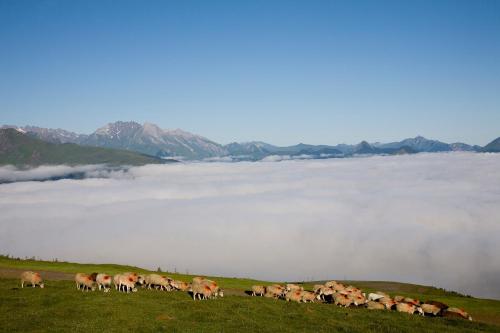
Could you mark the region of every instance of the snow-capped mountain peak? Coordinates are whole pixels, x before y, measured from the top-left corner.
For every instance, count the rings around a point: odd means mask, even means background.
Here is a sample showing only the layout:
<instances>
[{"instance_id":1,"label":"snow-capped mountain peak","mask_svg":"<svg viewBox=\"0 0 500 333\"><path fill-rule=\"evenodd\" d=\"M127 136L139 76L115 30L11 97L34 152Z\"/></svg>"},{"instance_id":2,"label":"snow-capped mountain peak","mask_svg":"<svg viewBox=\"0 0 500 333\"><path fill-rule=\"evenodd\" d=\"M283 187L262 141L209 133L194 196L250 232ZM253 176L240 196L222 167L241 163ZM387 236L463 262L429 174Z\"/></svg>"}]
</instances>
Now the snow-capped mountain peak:
<instances>
[{"instance_id":1,"label":"snow-capped mountain peak","mask_svg":"<svg viewBox=\"0 0 500 333\"><path fill-rule=\"evenodd\" d=\"M119 121L114 123L110 123L105 126L100 128L88 137L84 144L96 146L104 146L123 149L138 151L146 154L165 157L172 156L183 156L189 159L197 159L222 155L226 153L222 146L205 138L179 129L173 130L162 130L158 125L147 122L142 125L135 122L123 122Z\"/></svg>"}]
</instances>

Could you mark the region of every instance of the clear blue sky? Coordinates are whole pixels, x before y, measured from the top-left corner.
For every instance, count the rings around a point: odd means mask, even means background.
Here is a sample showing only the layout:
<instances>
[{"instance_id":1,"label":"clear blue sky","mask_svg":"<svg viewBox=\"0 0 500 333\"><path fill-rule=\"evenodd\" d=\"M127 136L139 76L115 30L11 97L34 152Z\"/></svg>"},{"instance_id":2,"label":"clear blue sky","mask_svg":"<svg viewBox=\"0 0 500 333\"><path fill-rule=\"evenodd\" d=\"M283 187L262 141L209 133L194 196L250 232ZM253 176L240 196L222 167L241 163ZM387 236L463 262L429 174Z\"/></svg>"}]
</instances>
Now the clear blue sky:
<instances>
[{"instance_id":1,"label":"clear blue sky","mask_svg":"<svg viewBox=\"0 0 500 333\"><path fill-rule=\"evenodd\" d=\"M150 121L166 128L180 128L203 135L218 142L260 140L282 145L302 142L316 144L356 143L364 139L371 141L391 141L419 134L449 142L460 141L483 145L500 135L500 1L421 1L188 1L48 1L0 0L0 123L63 128L78 132L89 133L106 123L118 120Z\"/></svg>"}]
</instances>

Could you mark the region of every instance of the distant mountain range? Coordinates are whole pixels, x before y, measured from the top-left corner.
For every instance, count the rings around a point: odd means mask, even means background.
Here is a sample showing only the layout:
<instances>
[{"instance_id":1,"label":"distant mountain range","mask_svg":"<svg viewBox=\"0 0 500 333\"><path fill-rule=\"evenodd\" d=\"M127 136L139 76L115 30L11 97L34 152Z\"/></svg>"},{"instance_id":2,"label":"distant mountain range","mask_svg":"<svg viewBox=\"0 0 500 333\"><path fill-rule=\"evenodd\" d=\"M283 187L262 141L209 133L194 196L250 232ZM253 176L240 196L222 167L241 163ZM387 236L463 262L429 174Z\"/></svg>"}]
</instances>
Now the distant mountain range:
<instances>
[{"instance_id":1,"label":"distant mountain range","mask_svg":"<svg viewBox=\"0 0 500 333\"><path fill-rule=\"evenodd\" d=\"M9 128L0 129L0 165L14 165L21 166L25 165L32 166L62 164L74 165L85 164L132 165L140 165L173 162L152 156L141 154L136 152L106 148L85 146L81 146L73 143L54 143L41 140L27 134L21 130Z\"/></svg>"},{"instance_id":2,"label":"distant mountain range","mask_svg":"<svg viewBox=\"0 0 500 333\"><path fill-rule=\"evenodd\" d=\"M186 132L179 129L173 130L163 130L154 124L148 123L141 125L135 122L126 122L118 121L107 125L98 129L90 135L73 133L62 129L50 129L31 126L20 127L10 126L3 126L18 128L38 139L54 143L73 143L84 146L103 147L128 150L159 157L180 157L188 159L202 159L208 157L225 155L226 151L222 146L203 137Z\"/></svg>"},{"instance_id":3,"label":"distant mountain range","mask_svg":"<svg viewBox=\"0 0 500 333\"><path fill-rule=\"evenodd\" d=\"M328 145L310 145L301 143L291 146L281 147L258 141L242 143L234 142L226 145L222 145L201 136L180 130L165 130L154 124L150 123L141 124L131 121L127 122L117 121L100 128L90 135L73 133L62 129L51 129L32 126L19 127L6 125L1 128L15 128L36 139L56 144L72 143L77 145L118 149L132 151L160 158L174 158L190 160L216 160L220 158L235 160L260 160L272 155L286 156L292 158L312 158L316 159L380 154L390 155L399 154L412 154L422 152L472 151L498 151L500 143L498 139L484 147L474 146L459 142L450 144L435 140L430 140L420 136L389 143L369 143L365 141L355 145L341 144L332 146Z\"/></svg>"},{"instance_id":4,"label":"distant mountain range","mask_svg":"<svg viewBox=\"0 0 500 333\"><path fill-rule=\"evenodd\" d=\"M453 143L449 144L435 140L430 140L420 136L396 142L388 143L376 143L370 144L366 140L354 145L340 144L332 146L326 145L309 145L301 143L293 146L281 147L275 146L262 142L232 143L222 147L227 150L227 156L230 156L234 159L241 159L258 160L271 155L286 155L297 158L325 158L346 157L358 155L385 155L412 154L422 152L470 151L480 152L485 150L479 146L474 146L463 143Z\"/></svg>"}]
</instances>

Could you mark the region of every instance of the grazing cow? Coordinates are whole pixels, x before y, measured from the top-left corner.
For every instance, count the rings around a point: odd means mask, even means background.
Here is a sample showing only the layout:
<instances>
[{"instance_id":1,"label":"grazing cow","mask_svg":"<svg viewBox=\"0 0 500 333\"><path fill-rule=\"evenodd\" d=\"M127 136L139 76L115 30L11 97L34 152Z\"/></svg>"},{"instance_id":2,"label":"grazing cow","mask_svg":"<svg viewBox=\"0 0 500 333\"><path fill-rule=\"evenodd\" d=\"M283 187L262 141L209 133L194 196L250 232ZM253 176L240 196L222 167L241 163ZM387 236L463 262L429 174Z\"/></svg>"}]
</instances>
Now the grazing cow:
<instances>
[{"instance_id":1,"label":"grazing cow","mask_svg":"<svg viewBox=\"0 0 500 333\"><path fill-rule=\"evenodd\" d=\"M386 307L386 309L390 310L394 309L397 303L396 303L393 299L384 297L384 298L379 299L378 302L382 304Z\"/></svg>"},{"instance_id":2,"label":"grazing cow","mask_svg":"<svg viewBox=\"0 0 500 333\"><path fill-rule=\"evenodd\" d=\"M25 283L31 285L34 289L37 285L41 287L39 288L44 288L44 284L40 274L38 272L26 271L21 274L21 288L23 288Z\"/></svg>"},{"instance_id":3,"label":"grazing cow","mask_svg":"<svg viewBox=\"0 0 500 333\"><path fill-rule=\"evenodd\" d=\"M349 286L344 289L347 293L352 294L361 295L362 293L361 289L358 288L351 285Z\"/></svg>"},{"instance_id":4,"label":"grazing cow","mask_svg":"<svg viewBox=\"0 0 500 333\"><path fill-rule=\"evenodd\" d=\"M427 315L438 316L441 312L441 308L435 305L425 303L420 306L425 316L427 313Z\"/></svg>"},{"instance_id":5,"label":"grazing cow","mask_svg":"<svg viewBox=\"0 0 500 333\"><path fill-rule=\"evenodd\" d=\"M137 278L136 276L124 274L120 274L118 278L119 290L121 291L125 291L126 293L133 292L137 292L136 286Z\"/></svg>"},{"instance_id":6,"label":"grazing cow","mask_svg":"<svg viewBox=\"0 0 500 333\"><path fill-rule=\"evenodd\" d=\"M126 277L131 277L134 281L134 283L137 283L139 279L139 275L137 273L133 272L126 272L121 274L122 275Z\"/></svg>"},{"instance_id":7,"label":"grazing cow","mask_svg":"<svg viewBox=\"0 0 500 333\"><path fill-rule=\"evenodd\" d=\"M169 287L170 285L170 290L177 290L178 288L177 281L174 280L169 277L166 277L168 281Z\"/></svg>"},{"instance_id":8,"label":"grazing cow","mask_svg":"<svg viewBox=\"0 0 500 333\"><path fill-rule=\"evenodd\" d=\"M115 288L115 290L118 290L119 288L119 283L120 275L122 274L117 274L113 276L113 281Z\"/></svg>"},{"instance_id":9,"label":"grazing cow","mask_svg":"<svg viewBox=\"0 0 500 333\"><path fill-rule=\"evenodd\" d=\"M265 292L265 287L263 286L258 285L254 285L253 287L252 285L252 296L264 296Z\"/></svg>"},{"instance_id":10,"label":"grazing cow","mask_svg":"<svg viewBox=\"0 0 500 333\"><path fill-rule=\"evenodd\" d=\"M95 283L96 282L98 286L98 290L101 290L101 286L103 288L104 292L109 292L110 288L111 288L112 278L110 275L100 273L96 275Z\"/></svg>"},{"instance_id":11,"label":"grazing cow","mask_svg":"<svg viewBox=\"0 0 500 333\"><path fill-rule=\"evenodd\" d=\"M88 274L82 273L77 273L75 276L75 281L77 289L78 290L87 291L92 290L90 291L95 291L96 288L95 285L94 277Z\"/></svg>"},{"instance_id":12,"label":"grazing cow","mask_svg":"<svg viewBox=\"0 0 500 333\"><path fill-rule=\"evenodd\" d=\"M325 296L331 296L334 294L334 290L332 288L324 286L320 286L322 287L316 292L318 298L316 299L325 301Z\"/></svg>"},{"instance_id":13,"label":"grazing cow","mask_svg":"<svg viewBox=\"0 0 500 333\"><path fill-rule=\"evenodd\" d=\"M402 302L408 303L411 304L418 306L422 303L419 300L407 297L405 297Z\"/></svg>"},{"instance_id":14,"label":"grazing cow","mask_svg":"<svg viewBox=\"0 0 500 333\"><path fill-rule=\"evenodd\" d=\"M283 297L285 293L285 289L283 286L277 285L266 286L266 291L264 295L265 297L274 298L278 298Z\"/></svg>"},{"instance_id":15,"label":"grazing cow","mask_svg":"<svg viewBox=\"0 0 500 333\"><path fill-rule=\"evenodd\" d=\"M302 291L298 290L301 294L302 301L305 303L309 302L313 302L316 300L316 296L317 296L314 292L308 291Z\"/></svg>"},{"instance_id":16,"label":"grazing cow","mask_svg":"<svg viewBox=\"0 0 500 333\"><path fill-rule=\"evenodd\" d=\"M127 292L129 288L130 287L125 287L125 285L121 284L120 281L126 281L127 285L128 286L130 286L130 281L128 281L129 278L133 280L133 282L134 286L130 289L135 289L135 284L138 283L139 279L139 275L137 273L125 272L127 273L117 274L113 277L113 281L116 290L123 291L122 289L123 289L127 288Z\"/></svg>"},{"instance_id":17,"label":"grazing cow","mask_svg":"<svg viewBox=\"0 0 500 333\"><path fill-rule=\"evenodd\" d=\"M359 294L349 294L348 297L352 299L355 306L359 306L364 304L368 301L367 300L363 295Z\"/></svg>"},{"instance_id":18,"label":"grazing cow","mask_svg":"<svg viewBox=\"0 0 500 333\"><path fill-rule=\"evenodd\" d=\"M403 312L411 314L413 314L416 312L421 313L419 314L424 315L422 309L419 307L413 304L401 302L401 303L396 304L396 310L399 312Z\"/></svg>"},{"instance_id":19,"label":"grazing cow","mask_svg":"<svg viewBox=\"0 0 500 333\"><path fill-rule=\"evenodd\" d=\"M157 274L150 274L145 277L145 285L146 285L148 289L153 289L152 288L169 291L171 290L171 284L168 277Z\"/></svg>"},{"instance_id":20,"label":"grazing cow","mask_svg":"<svg viewBox=\"0 0 500 333\"><path fill-rule=\"evenodd\" d=\"M374 301L368 301L365 305L365 306L367 309L378 310L382 310L386 309L385 305L381 303Z\"/></svg>"},{"instance_id":21,"label":"grazing cow","mask_svg":"<svg viewBox=\"0 0 500 333\"><path fill-rule=\"evenodd\" d=\"M176 288L181 291L187 291L191 288L191 284L186 282L180 281L176 280L178 281L175 281Z\"/></svg>"},{"instance_id":22,"label":"grazing cow","mask_svg":"<svg viewBox=\"0 0 500 333\"><path fill-rule=\"evenodd\" d=\"M191 287L193 294L193 300L197 297L201 300L202 299L206 299L219 297L223 297L223 291L216 282L208 279L198 278L194 278Z\"/></svg>"},{"instance_id":23,"label":"grazing cow","mask_svg":"<svg viewBox=\"0 0 500 333\"><path fill-rule=\"evenodd\" d=\"M221 296L222 298L223 294L222 292L221 294L221 290L216 282L208 279L204 279L202 283L210 288L212 292L212 295L210 295L214 297Z\"/></svg>"},{"instance_id":24,"label":"grazing cow","mask_svg":"<svg viewBox=\"0 0 500 333\"><path fill-rule=\"evenodd\" d=\"M443 312L443 316L446 317L451 317L468 319L468 320L472 321L472 317L466 312L462 309L453 307L450 307Z\"/></svg>"},{"instance_id":25,"label":"grazing cow","mask_svg":"<svg viewBox=\"0 0 500 333\"><path fill-rule=\"evenodd\" d=\"M341 283L339 283L335 281L329 281L325 283L324 286L332 288L335 292L339 292L344 290L347 288Z\"/></svg>"},{"instance_id":26,"label":"grazing cow","mask_svg":"<svg viewBox=\"0 0 500 333\"><path fill-rule=\"evenodd\" d=\"M348 307L354 303L354 301L348 296L344 294L339 293L335 293L334 295L333 293L334 304L339 306Z\"/></svg>"},{"instance_id":27,"label":"grazing cow","mask_svg":"<svg viewBox=\"0 0 500 333\"><path fill-rule=\"evenodd\" d=\"M193 299L195 301L197 296L199 300L211 298L212 294L212 289L211 291L210 287L203 283L193 283L192 287Z\"/></svg>"},{"instance_id":28,"label":"grazing cow","mask_svg":"<svg viewBox=\"0 0 500 333\"><path fill-rule=\"evenodd\" d=\"M333 281L328 281L323 285L327 287L333 288L337 285L339 284L336 281L332 280Z\"/></svg>"},{"instance_id":29,"label":"grazing cow","mask_svg":"<svg viewBox=\"0 0 500 333\"><path fill-rule=\"evenodd\" d=\"M333 291L339 292L344 291L346 287L341 283L335 283L334 285L330 286L330 287L335 290ZM325 286L328 286L326 283Z\"/></svg>"},{"instance_id":30,"label":"grazing cow","mask_svg":"<svg viewBox=\"0 0 500 333\"><path fill-rule=\"evenodd\" d=\"M431 301L427 301L424 303L434 305L441 309L441 311L444 310L446 310L448 307L449 306L441 302L437 301L429 300Z\"/></svg>"},{"instance_id":31,"label":"grazing cow","mask_svg":"<svg viewBox=\"0 0 500 333\"><path fill-rule=\"evenodd\" d=\"M304 289L303 287L297 284L286 284L285 292L286 290L286 292L290 291L295 290L303 291Z\"/></svg>"},{"instance_id":32,"label":"grazing cow","mask_svg":"<svg viewBox=\"0 0 500 333\"><path fill-rule=\"evenodd\" d=\"M196 283L200 283L206 279L202 277L197 276L199 277L194 277L192 281L194 285L195 282Z\"/></svg>"},{"instance_id":33,"label":"grazing cow","mask_svg":"<svg viewBox=\"0 0 500 333\"><path fill-rule=\"evenodd\" d=\"M319 290L324 287L325 287L325 285L319 284L315 284L313 287L313 291L317 294L319 294ZM329 288L328 286L327 288Z\"/></svg>"},{"instance_id":34,"label":"grazing cow","mask_svg":"<svg viewBox=\"0 0 500 333\"><path fill-rule=\"evenodd\" d=\"M285 299L287 302L290 301L294 301L300 303L302 300L302 292L299 290L292 290L294 291L290 291L285 294Z\"/></svg>"},{"instance_id":35,"label":"grazing cow","mask_svg":"<svg viewBox=\"0 0 500 333\"><path fill-rule=\"evenodd\" d=\"M137 276L137 280L136 284L137 284L143 288L145 287L145 275L139 275Z\"/></svg>"}]
</instances>

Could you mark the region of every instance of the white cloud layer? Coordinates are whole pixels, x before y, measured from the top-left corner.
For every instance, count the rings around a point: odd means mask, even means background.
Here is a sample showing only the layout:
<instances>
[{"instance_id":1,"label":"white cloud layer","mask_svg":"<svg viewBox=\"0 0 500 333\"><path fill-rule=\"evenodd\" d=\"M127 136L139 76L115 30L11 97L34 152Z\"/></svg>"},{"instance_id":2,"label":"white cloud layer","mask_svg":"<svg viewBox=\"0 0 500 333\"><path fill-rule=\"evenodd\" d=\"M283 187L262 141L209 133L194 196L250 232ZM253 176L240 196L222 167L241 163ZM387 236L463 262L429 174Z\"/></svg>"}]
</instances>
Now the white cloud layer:
<instances>
[{"instance_id":1,"label":"white cloud layer","mask_svg":"<svg viewBox=\"0 0 500 333\"><path fill-rule=\"evenodd\" d=\"M64 180L49 182L25 182L0 185L0 252L20 256L35 256L85 262L112 262L196 273L278 280L327 279L388 280L429 284L489 298L500 298L500 172L500 154L445 153L404 156L316 160L283 161L279 163L250 162L232 163L202 163L148 166L131 168L126 172L109 172L106 179ZM11 172L19 177L17 170L3 170L3 174Z\"/></svg>"},{"instance_id":2,"label":"white cloud layer","mask_svg":"<svg viewBox=\"0 0 500 333\"><path fill-rule=\"evenodd\" d=\"M12 166L4 166L0 167L0 184L4 183L24 181L43 181L52 179L71 178L123 178L128 176L125 168L114 167L110 167L103 165L88 165L76 166L58 165L56 166L41 166L36 168L23 170Z\"/></svg>"}]
</instances>

